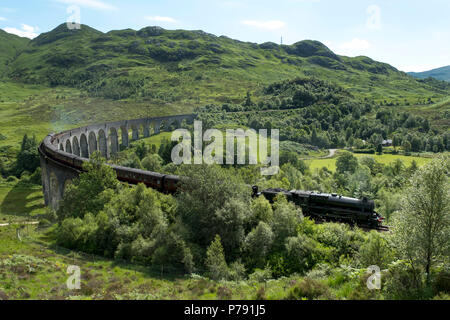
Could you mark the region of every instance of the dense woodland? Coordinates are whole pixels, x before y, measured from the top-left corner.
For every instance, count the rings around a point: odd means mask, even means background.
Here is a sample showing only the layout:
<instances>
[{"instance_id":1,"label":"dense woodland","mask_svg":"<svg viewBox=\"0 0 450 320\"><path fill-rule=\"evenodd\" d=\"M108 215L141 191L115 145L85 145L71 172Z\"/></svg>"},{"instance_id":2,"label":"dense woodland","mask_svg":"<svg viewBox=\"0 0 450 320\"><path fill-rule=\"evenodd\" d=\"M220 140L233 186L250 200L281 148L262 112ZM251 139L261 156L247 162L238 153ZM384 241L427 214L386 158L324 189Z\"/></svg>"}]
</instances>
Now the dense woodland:
<instances>
[{"instance_id":1,"label":"dense woodland","mask_svg":"<svg viewBox=\"0 0 450 320\"><path fill-rule=\"evenodd\" d=\"M221 106L209 105L197 110L200 114L200 119L204 120L210 127L226 124L239 125L252 128L257 130L261 129L280 128L280 139L317 146L321 148L337 148L348 147L358 149L371 149L375 151L384 140L391 139L394 147L403 147L405 153L427 151L436 153L450 150L450 132L446 129L433 128L427 118L407 112L400 112L391 107L382 107L376 103L355 98L351 93L336 85L312 78L299 78L292 80L274 83L264 88L262 96L258 96L258 101L253 101L249 92L243 104L237 105L225 104ZM448 119L450 114L446 113L442 115Z\"/></svg>"}]
</instances>

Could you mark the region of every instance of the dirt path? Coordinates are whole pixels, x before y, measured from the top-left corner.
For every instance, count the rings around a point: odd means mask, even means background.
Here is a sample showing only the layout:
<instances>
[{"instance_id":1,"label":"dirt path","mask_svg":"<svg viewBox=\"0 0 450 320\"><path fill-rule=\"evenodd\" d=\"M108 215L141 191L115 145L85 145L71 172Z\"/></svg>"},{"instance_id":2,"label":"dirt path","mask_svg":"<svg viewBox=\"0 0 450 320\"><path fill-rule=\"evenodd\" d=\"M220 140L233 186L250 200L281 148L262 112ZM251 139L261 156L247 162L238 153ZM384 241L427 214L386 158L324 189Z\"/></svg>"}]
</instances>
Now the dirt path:
<instances>
[{"instance_id":1,"label":"dirt path","mask_svg":"<svg viewBox=\"0 0 450 320\"><path fill-rule=\"evenodd\" d=\"M321 159L325 159L334 157L334 156L338 150L339 149L329 149L329 155L319 158Z\"/></svg>"}]
</instances>

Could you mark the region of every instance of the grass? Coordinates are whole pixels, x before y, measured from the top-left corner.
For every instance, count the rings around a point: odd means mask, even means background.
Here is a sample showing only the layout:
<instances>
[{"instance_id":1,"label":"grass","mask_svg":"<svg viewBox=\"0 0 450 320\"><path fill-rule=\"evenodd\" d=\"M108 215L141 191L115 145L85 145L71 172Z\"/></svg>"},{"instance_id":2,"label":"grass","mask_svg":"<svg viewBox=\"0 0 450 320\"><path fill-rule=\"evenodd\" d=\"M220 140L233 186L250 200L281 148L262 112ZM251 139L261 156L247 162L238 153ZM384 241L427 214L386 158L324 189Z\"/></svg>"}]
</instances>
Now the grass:
<instances>
[{"instance_id":1,"label":"grass","mask_svg":"<svg viewBox=\"0 0 450 320\"><path fill-rule=\"evenodd\" d=\"M18 150L24 134L30 135L35 134L39 141L51 132L56 132L84 125L127 119L141 118L149 116L161 116L186 113L192 112L193 108L182 104L170 104L146 103L126 100L121 102L108 99L87 97L82 91L76 89L63 87L53 88L37 85L29 85L0 81L0 134L5 137L0 140L0 156L5 158L12 159Z\"/></svg>"},{"instance_id":2,"label":"grass","mask_svg":"<svg viewBox=\"0 0 450 320\"><path fill-rule=\"evenodd\" d=\"M253 281L213 281L194 274L184 276L177 274L170 274L163 270L152 270L147 267L68 250L55 245L50 236L52 228L44 229L32 225L20 230L22 240L18 240L16 233L16 226L0 227L0 299L17 300L27 299L58 300L92 300L97 299L112 300L133 299L144 300L265 300L280 300L290 298L293 289L307 279L309 283L322 284L328 293L324 296L314 298L337 299L355 298L354 290L368 291L357 285L358 278L340 279L339 274L316 280L295 275L265 282ZM66 268L72 265L80 267L81 279L81 288L77 290L69 290L66 285L69 275ZM371 296L367 291L361 298L366 299ZM341 281L336 281L336 276Z\"/></svg>"},{"instance_id":3,"label":"grass","mask_svg":"<svg viewBox=\"0 0 450 320\"><path fill-rule=\"evenodd\" d=\"M340 84L358 96L398 101L428 97L435 98L445 95L447 89L423 83L398 71L391 66L363 57L352 58L337 56L321 43L305 40L289 46L281 46L274 44L267 46L244 42L195 31L154 29L148 28L136 31L129 29L103 33L83 25L80 31L70 32L63 23L50 32L41 35L29 43L27 48L11 62L9 67L10 75L27 83L50 83L84 87L94 95L120 99L133 96L146 101L156 101L175 102L179 105L195 105L207 103L242 103L247 90L254 92L262 85L299 76L313 76Z\"/></svg>"},{"instance_id":4,"label":"grass","mask_svg":"<svg viewBox=\"0 0 450 320\"><path fill-rule=\"evenodd\" d=\"M54 245L49 235L52 229L41 229L35 226L29 226L21 230L22 241L17 238L15 226L0 228L0 299L8 299L91 300L97 299L112 300L133 299L146 300L275 300L288 299L295 288L305 281L316 286L321 286L327 293L323 296L314 296L314 298L329 299L360 299L377 298L375 293L368 292L364 285L357 285L360 281L357 275L344 278L338 273L316 279L295 275L270 280L263 282L249 280L243 281L213 281L194 274L184 276L168 273L163 270L152 270L147 267L68 250ZM69 276L66 269L71 265L80 267L81 279L81 288L77 290L68 290L66 283ZM356 291L363 295L355 295ZM311 293L311 288L305 294Z\"/></svg>"},{"instance_id":5,"label":"grass","mask_svg":"<svg viewBox=\"0 0 450 320\"><path fill-rule=\"evenodd\" d=\"M0 183L0 223L14 222L34 220L37 216L46 212L44 205L42 186L24 185L16 182L14 183Z\"/></svg>"},{"instance_id":6,"label":"grass","mask_svg":"<svg viewBox=\"0 0 450 320\"><path fill-rule=\"evenodd\" d=\"M32 226L22 230L22 241L17 240L15 226L0 228L0 298L17 299L176 299L193 299L197 300L224 299L256 299L258 290L265 288L264 292L267 299L283 299L299 277L284 278L263 283L236 282L226 281L216 282L200 277L190 277L151 271L145 267L75 252L54 246L46 235L46 231ZM66 282L69 276L66 271L69 265L79 266L81 271L81 290L67 290Z\"/></svg>"},{"instance_id":7,"label":"grass","mask_svg":"<svg viewBox=\"0 0 450 320\"><path fill-rule=\"evenodd\" d=\"M376 154L372 155L362 154L353 154L355 157L360 158L366 156L372 157L377 161L382 164L387 165L398 159L402 160L406 166L410 166L413 160L416 161L417 165L420 167L432 160L430 157L412 156L385 154L380 155ZM334 172L336 169L336 157L333 158L321 159L306 160L306 162L309 166L312 171L320 169L324 167Z\"/></svg>"}]
</instances>

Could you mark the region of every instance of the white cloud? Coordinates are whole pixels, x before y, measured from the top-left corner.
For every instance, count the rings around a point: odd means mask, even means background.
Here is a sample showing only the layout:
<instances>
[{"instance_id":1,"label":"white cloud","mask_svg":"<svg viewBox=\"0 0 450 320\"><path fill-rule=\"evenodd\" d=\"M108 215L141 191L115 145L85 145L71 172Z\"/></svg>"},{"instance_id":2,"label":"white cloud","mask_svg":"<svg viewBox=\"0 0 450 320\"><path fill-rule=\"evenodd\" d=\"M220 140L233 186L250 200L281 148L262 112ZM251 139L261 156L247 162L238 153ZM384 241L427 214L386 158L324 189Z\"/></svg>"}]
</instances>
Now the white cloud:
<instances>
[{"instance_id":1,"label":"white cloud","mask_svg":"<svg viewBox=\"0 0 450 320\"><path fill-rule=\"evenodd\" d=\"M3 17L0 17L0 21L6 21L7 19Z\"/></svg>"},{"instance_id":2,"label":"white cloud","mask_svg":"<svg viewBox=\"0 0 450 320\"><path fill-rule=\"evenodd\" d=\"M24 24L22 24L22 29L20 29L9 27L2 29L5 31L9 33L17 35L21 37L24 37L32 39L38 36L37 30L38 32L39 28L38 27L34 27Z\"/></svg>"},{"instance_id":3,"label":"white cloud","mask_svg":"<svg viewBox=\"0 0 450 320\"><path fill-rule=\"evenodd\" d=\"M175 23L178 21L173 18L169 17L155 16L151 16L153 17L146 17L147 20L160 22Z\"/></svg>"},{"instance_id":4,"label":"white cloud","mask_svg":"<svg viewBox=\"0 0 450 320\"><path fill-rule=\"evenodd\" d=\"M342 43L338 45L335 49L337 53L344 55L351 56L355 56L363 54L366 51L371 47L371 44L366 40L357 38L353 38L351 41Z\"/></svg>"},{"instance_id":5,"label":"white cloud","mask_svg":"<svg viewBox=\"0 0 450 320\"><path fill-rule=\"evenodd\" d=\"M277 20L264 21L250 20L249 20L242 21L243 24L254 27L267 30L275 30L283 28L286 24L285 22Z\"/></svg>"},{"instance_id":6,"label":"white cloud","mask_svg":"<svg viewBox=\"0 0 450 320\"><path fill-rule=\"evenodd\" d=\"M81 7L85 7L98 10L117 10L117 7L114 6L107 3L103 1L95 0L56 0L57 2L64 3L70 5L77 5Z\"/></svg>"}]
</instances>

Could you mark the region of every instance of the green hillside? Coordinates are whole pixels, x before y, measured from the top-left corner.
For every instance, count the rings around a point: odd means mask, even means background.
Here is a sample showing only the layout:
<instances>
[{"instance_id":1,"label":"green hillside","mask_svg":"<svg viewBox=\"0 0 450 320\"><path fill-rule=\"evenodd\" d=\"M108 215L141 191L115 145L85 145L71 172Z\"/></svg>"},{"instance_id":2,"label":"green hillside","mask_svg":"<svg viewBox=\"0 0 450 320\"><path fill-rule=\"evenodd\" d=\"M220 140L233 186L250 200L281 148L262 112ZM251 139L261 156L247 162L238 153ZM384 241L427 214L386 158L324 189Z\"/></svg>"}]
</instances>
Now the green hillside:
<instances>
[{"instance_id":1,"label":"green hillside","mask_svg":"<svg viewBox=\"0 0 450 320\"><path fill-rule=\"evenodd\" d=\"M431 77L436 79L450 82L450 66L446 66L446 67L439 68L428 71L416 73L417 72L413 72L407 73L410 75L416 78L423 79Z\"/></svg>"},{"instance_id":2,"label":"green hillside","mask_svg":"<svg viewBox=\"0 0 450 320\"><path fill-rule=\"evenodd\" d=\"M26 46L30 39L20 37L6 32L0 29L0 77L2 77L7 69L9 61L13 60Z\"/></svg>"},{"instance_id":3,"label":"green hillside","mask_svg":"<svg viewBox=\"0 0 450 320\"><path fill-rule=\"evenodd\" d=\"M274 43L259 44L239 41L223 36L218 37L201 31L167 30L157 27L147 27L137 31L131 29L111 31L104 33L83 25L81 30L69 30L63 24L50 32L42 34L31 42L12 64L9 74L12 79L25 83L74 86L88 91L90 95L114 99L134 98L146 101L157 99L173 102L184 102L194 105L207 102L240 102L247 91L253 91L264 85L300 76L315 77L337 83L358 96L381 100L418 99L425 97L438 98L448 93L448 87L428 82L420 82L388 65L363 57L350 58L336 55L320 42L307 40L290 45L278 45Z\"/></svg>"}]
</instances>

